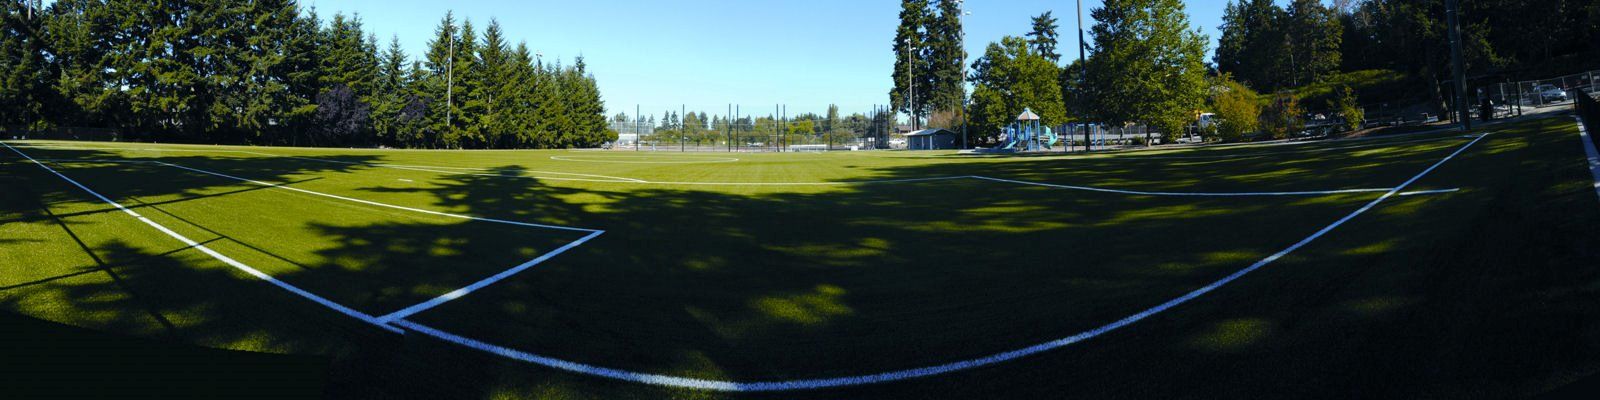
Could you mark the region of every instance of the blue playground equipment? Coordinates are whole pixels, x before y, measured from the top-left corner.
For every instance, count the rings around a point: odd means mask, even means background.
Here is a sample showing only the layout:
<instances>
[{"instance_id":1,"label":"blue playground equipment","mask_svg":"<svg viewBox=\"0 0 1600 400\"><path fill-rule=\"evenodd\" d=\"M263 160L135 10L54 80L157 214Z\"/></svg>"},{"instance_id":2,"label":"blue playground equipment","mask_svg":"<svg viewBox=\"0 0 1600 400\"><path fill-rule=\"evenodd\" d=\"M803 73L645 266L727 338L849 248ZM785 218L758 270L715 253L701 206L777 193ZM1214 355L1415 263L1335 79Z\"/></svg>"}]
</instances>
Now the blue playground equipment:
<instances>
[{"instance_id":1,"label":"blue playground equipment","mask_svg":"<svg viewBox=\"0 0 1600 400\"><path fill-rule=\"evenodd\" d=\"M1049 127L1040 125L1040 117L1029 109L1025 109L1017 118L1017 120L1003 129L1004 138L1001 146L995 148L995 150L1012 151L1041 151L1050 150L1061 140Z\"/></svg>"}]
</instances>

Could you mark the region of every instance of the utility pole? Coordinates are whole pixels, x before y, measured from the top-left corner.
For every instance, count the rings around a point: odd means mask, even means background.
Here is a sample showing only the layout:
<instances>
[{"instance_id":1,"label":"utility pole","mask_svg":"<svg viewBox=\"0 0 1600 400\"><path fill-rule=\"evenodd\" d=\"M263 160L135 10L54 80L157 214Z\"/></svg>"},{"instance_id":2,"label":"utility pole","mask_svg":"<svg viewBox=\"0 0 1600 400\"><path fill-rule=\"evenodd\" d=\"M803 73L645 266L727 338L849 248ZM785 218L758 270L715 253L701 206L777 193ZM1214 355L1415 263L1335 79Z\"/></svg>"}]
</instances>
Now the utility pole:
<instances>
[{"instance_id":1,"label":"utility pole","mask_svg":"<svg viewBox=\"0 0 1600 400\"><path fill-rule=\"evenodd\" d=\"M1458 12L1458 0L1446 0L1446 10L1449 27L1449 38L1452 58L1453 86L1455 94L1455 106L1462 132L1470 130L1471 126L1470 116L1467 104L1467 87L1465 77Z\"/></svg>"},{"instance_id":2,"label":"utility pole","mask_svg":"<svg viewBox=\"0 0 1600 400\"><path fill-rule=\"evenodd\" d=\"M643 116L640 113L640 106L636 103L636 108L634 128L635 140L634 142L635 146L635 151L640 151L640 143L642 140L642 133L640 124Z\"/></svg>"},{"instance_id":3,"label":"utility pole","mask_svg":"<svg viewBox=\"0 0 1600 400\"><path fill-rule=\"evenodd\" d=\"M687 132L685 120L686 108L686 104L680 104L680 113L678 117L678 122L680 141L680 152L684 152L686 144L686 134Z\"/></svg>"},{"instance_id":4,"label":"utility pole","mask_svg":"<svg viewBox=\"0 0 1600 400\"><path fill-rule=\"evenodd\" d=\"M1088 90L1087 83L1088 73L1085 52L1085 44L1082 23L1082 11L1081 0L1077 0L1078 37L1080 58L1080 65L1082 68L1080 80L1080 86L1077 91L1078 97L1078 104L1080 113L1086 111L1084 99ZM1082 123L1084 132L1084 148L1086 154L1091 150L1091 132L1087 115L1079 115L1083 119Z\"/></svg>"}]
</instances>

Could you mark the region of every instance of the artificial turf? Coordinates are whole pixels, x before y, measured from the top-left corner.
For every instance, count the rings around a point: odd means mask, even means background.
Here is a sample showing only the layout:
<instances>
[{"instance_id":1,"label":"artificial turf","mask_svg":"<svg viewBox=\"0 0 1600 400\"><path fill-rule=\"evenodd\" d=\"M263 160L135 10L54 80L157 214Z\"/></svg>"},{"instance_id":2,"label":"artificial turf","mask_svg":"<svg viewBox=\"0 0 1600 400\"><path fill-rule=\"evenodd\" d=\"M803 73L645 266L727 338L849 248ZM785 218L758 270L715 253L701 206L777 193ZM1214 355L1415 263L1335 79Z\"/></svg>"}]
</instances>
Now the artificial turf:
<instances>
[{"instance_id":1,"label":"artificial turf","mask_svg":"<svg viewBox=\"0 0 1600 400\"><path fill-rule=\"evenodd\" d=\"M972 157L940 152L840 152L819 154L669 153L606 151L412 151L13 141L7 143L152 220L293 285L376 316L471 283L580 238L584 233L446 217L333 199L146 162L157 161L312 191L419 209L504 220L605 230L605 234L519 274L406 319L525 352L637 372L738 381L821 378L926 366L1007 351L1089 330L1189 292L1299 241L1383 194L1367 192L1308 196L1201 197L1126 195L970 179L870 183L866 181L978 175L1012 180L1142 191L1240 192L1391 188L1473 140L1458 134L1437 133L1381 139L1037 157ZM1600 255L1600 201L1595 200L1570 118L1547 118L1506 125L1406 190L1461 189L1443 194L1397 196L1260 271L1156 317L1067 348L970 371L862 387L748 395L648 386L574 374L497 357L417 335L395 336L251 278L125 215L7 150L0 154L0 307L10 311L97 329L222 348L333 356L327 394L339 397L775 398L1218 397L1496 397L1535 394L1600 369L1600 309L1593 305Z\"/></svg>"}]
</instances>

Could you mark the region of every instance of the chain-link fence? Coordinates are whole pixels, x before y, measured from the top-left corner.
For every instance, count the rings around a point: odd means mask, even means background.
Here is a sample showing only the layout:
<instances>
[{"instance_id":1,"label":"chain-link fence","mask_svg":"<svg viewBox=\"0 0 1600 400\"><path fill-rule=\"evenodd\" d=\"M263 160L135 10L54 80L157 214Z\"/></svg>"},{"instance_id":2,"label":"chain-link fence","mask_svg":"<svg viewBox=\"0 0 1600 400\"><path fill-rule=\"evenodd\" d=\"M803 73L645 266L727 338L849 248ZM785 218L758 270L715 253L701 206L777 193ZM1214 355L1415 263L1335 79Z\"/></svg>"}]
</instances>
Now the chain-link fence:
<instances>
[{"instance_id":1,"label":"chain-link fence","mask_svg":"<svg viewBox=\"0 0 1600 400\"><path fill-rule=\"evenodd\" d=\"M1597 70L1546 79L1498 83L1479 88L1475 94L1475 102L1471 110L1475 118L1480 118L1485 110L1492 110L1494 118L1521 115L1530 107L1535 109L1556 106L1572 106L1577 91L1594 92L1596 87L1600 85L1600 70Z\"/></svg>"}]
</instances>

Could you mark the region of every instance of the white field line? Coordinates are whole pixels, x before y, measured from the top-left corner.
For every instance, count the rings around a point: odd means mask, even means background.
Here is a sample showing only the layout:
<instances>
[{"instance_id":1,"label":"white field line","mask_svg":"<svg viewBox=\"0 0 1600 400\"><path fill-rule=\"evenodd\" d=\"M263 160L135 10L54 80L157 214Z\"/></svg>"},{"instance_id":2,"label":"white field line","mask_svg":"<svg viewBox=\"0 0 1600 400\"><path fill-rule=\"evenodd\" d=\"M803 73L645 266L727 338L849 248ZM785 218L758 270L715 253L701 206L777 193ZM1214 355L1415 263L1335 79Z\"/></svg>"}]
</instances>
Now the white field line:
<instances>
[{"instance_id":1,"label":"white field line","mask_svg":"<svg viewBox=\"0 0 1600 400\"><path fill-rule=\"evenodd\" d=\"M971 176L971 178L990 181L1065 189L1124 194L1156 196L1181 196L1214 197L1274 196L1305 196L1378 192L1387 192L1393 188L1374 188L1307 191L1255 192L1159 192L1111 189L1084 186L1062 185L997 178L982 176Z\"/></svg>"},{"instance_id":2,"label":"white field line","mask_svg":"<svg viewBox=\"0 0 1600 400\"><path fill-rule=\"evenodd\" d=\"M1212 283L1160 304L1102 326L1066 337L1022 348L981 357L925 367L899 370L874 374L799 380L741 382L692 378L637 372L596 366L529 353L464 337L406 320L396 320L395 324L432 337L495 355L581 374L651 385L734 392L780 391L814 389L881 383L937 375L1000 363L1049 351L1087 340L1132 324L1202 296L1272 263L1312 242L1345 223L1370 210L1452 159L1483 139L1487 134L1478 137L1414 176L1358 209L1326 226L1292 245Z\"/></svg>"},{"instance_id":3,"label":"white field line","mask_svg":"<svg viewBox=\"0 0 1600 400\"><path fill-rule=\"evenodd\" d=\"M631 180L626 181L574 179L556 179L608 183L626 183L656 185L723 186L833 186L920 182L965 179L972 179L1064 189L1135 195L1195 197L1239 197L1262 196L1312 196L1356 193L1383 192L1389 190L1384 188L1345 189L1339 190L1270 192L1162 192L1110 189L1097 187L1053 184L968 175L960 176L831 182L683 182ZM521 178L544 179L536 177L489 174L454 173L458 174L510 178ZM110 162L148 163L169 164L161 161L131 161L103 161ZM91 162L88 160L56 159L60 162ZM1410 193L1401 195L1434 194L1433 193ZM354 200L349 198L336 197L347 200ZM410 168L391 167L402 169L416 169ZM293 188L285 188L292 190L302 190ZM92 160L97 163L103 160ZM333 162L339 161L323 160Z\"/></svg>"},{"instance_id":4,"label":"white field line","mask_svg":"<svg viewBox=\"0 0 1600 400\"><path fill-rule=\"evenodd\" d=\"M387 323L413 315L459 298L521 272L564 252L576 247L604 233L603 231L595 231L579 239L538 257L479 281L428 300L377 318L378 322Z\"/></svg>"},{"instance_id":5,"label":"white field line","mask_svg":"<svg viewBox=\"0 0 1600 400\"><path fill-rule=\"evenodd\" d=\"M376 202L313 191L259 181L170 163L157 162L162 165L215 176L233 179L258 185L347 201L376 206L454 218L505 224L541 228L591 233L604 231L592 229L522 222L455 214Z\"/></svg>"},{"instance_id":6,"label":"white field line","mask_svg":"<svg viewBox=\"0 0 1600 400\"><path fill-rule=\"evenodd\" d=\"M349 316L395 333L403 333L403 331L379 321L374 317L319 296L275 278L243 263L221 254L201 244L147 218L100 194L24 153L8 144L0 143L9 149L26 158L48 171L110 205L175 239L239 270L263 280L302 297Z\"/></svg>"},{"instance_id":7,"label":"white field line","mask_svg":"<svg viewBox=\"0 0 1600 400\"><path fill-rule=\"evenodd\" d=\"M1462 190L1459 188L1451 188L1449 189L1427 190L1418 191L1414 191L1399 193L1398 196L1404 196L1427 195L1436 194L1451 193L1456 192Z\"/></svg>"},{"instance_id":8,"label":"white field line","mask_svg":"<svg viewBox=\"0 0 1600 400\"><path fill-rule=\"evenodd\" d=\"M631 164L682 164L705 163L717 163L736 162L741 160L739 158L725 157L713 157L716 159L686 159L679 161L639 161L617 160L582 159L564 156L549 156L551 160L578 162L612 163ZM670 158L674 156L653 157L647 156L635 156L631 157L619 156L606 156L605 158Z\"/></svg>"},{"instance_id":9,"label":"white field line","mask_svg":"<svg viewBox=\"0 0 1600 400\"><path fill-rule=\"evenodd\" d=\"M462 175L514 177L524 177L549 180L580 181L591 182L640 182L640 180L630 178L601 175L547 171L519 171L528 174L543 174L587 177L601 179L587 179L539 176L512 176L501 174L486 174L451 171L446 170L494 171L486 168L434 166L379 163L365 163L322 159L311 157L290 156L260 152L240 150L165 149L155 148L125 148L41 145L30 145L25 147L44 149L76 150L127 151L162 152L166 151L179 152L230 153L297 159L347 165L356 165Z\"/></svg>"},{"instance_id":10,"label":"white field line","mask_svg":"<svg viewBox=\"0 0 1600 400\"><path fill-rule=\"evenodd\" d=\"M1278 155L1333 151L1375 147L1391 146L1412 143L1438 141L1465 138L1458 136L1446 136L1448 137L1431 138L1379 143L1308 149L1303 149L1230 155L1196 155L1192 156L1172 155L1157 155L1143 156L1136 154L1125 154L1120 157L1108 157L1105 159L1118 158L1131 160L1152 159L1240 159L1238 160L1268 157ZM1260 147L1284 146L1284 143L1274 145L1261 145ZM1316 144L1316 142L1303 142L1299 144ZM1250 148L1241 146L1236 148Z\"/></svg>"},{"instance_id":11,"label":"white field line","mask_svg":"<svg viewBox=\"0 0 1600 400\"><path fill-rule=\"evenodd\" d=\"M1595 147L1597 143L1591 140L1581 117L1574 116L1578 121L1578 127L1580 134L1581 144L1585 151L1590 170L1594 180L1593 188L1599 196L1600 194L1600 154Z\"/></svg>"}]
</instances>

